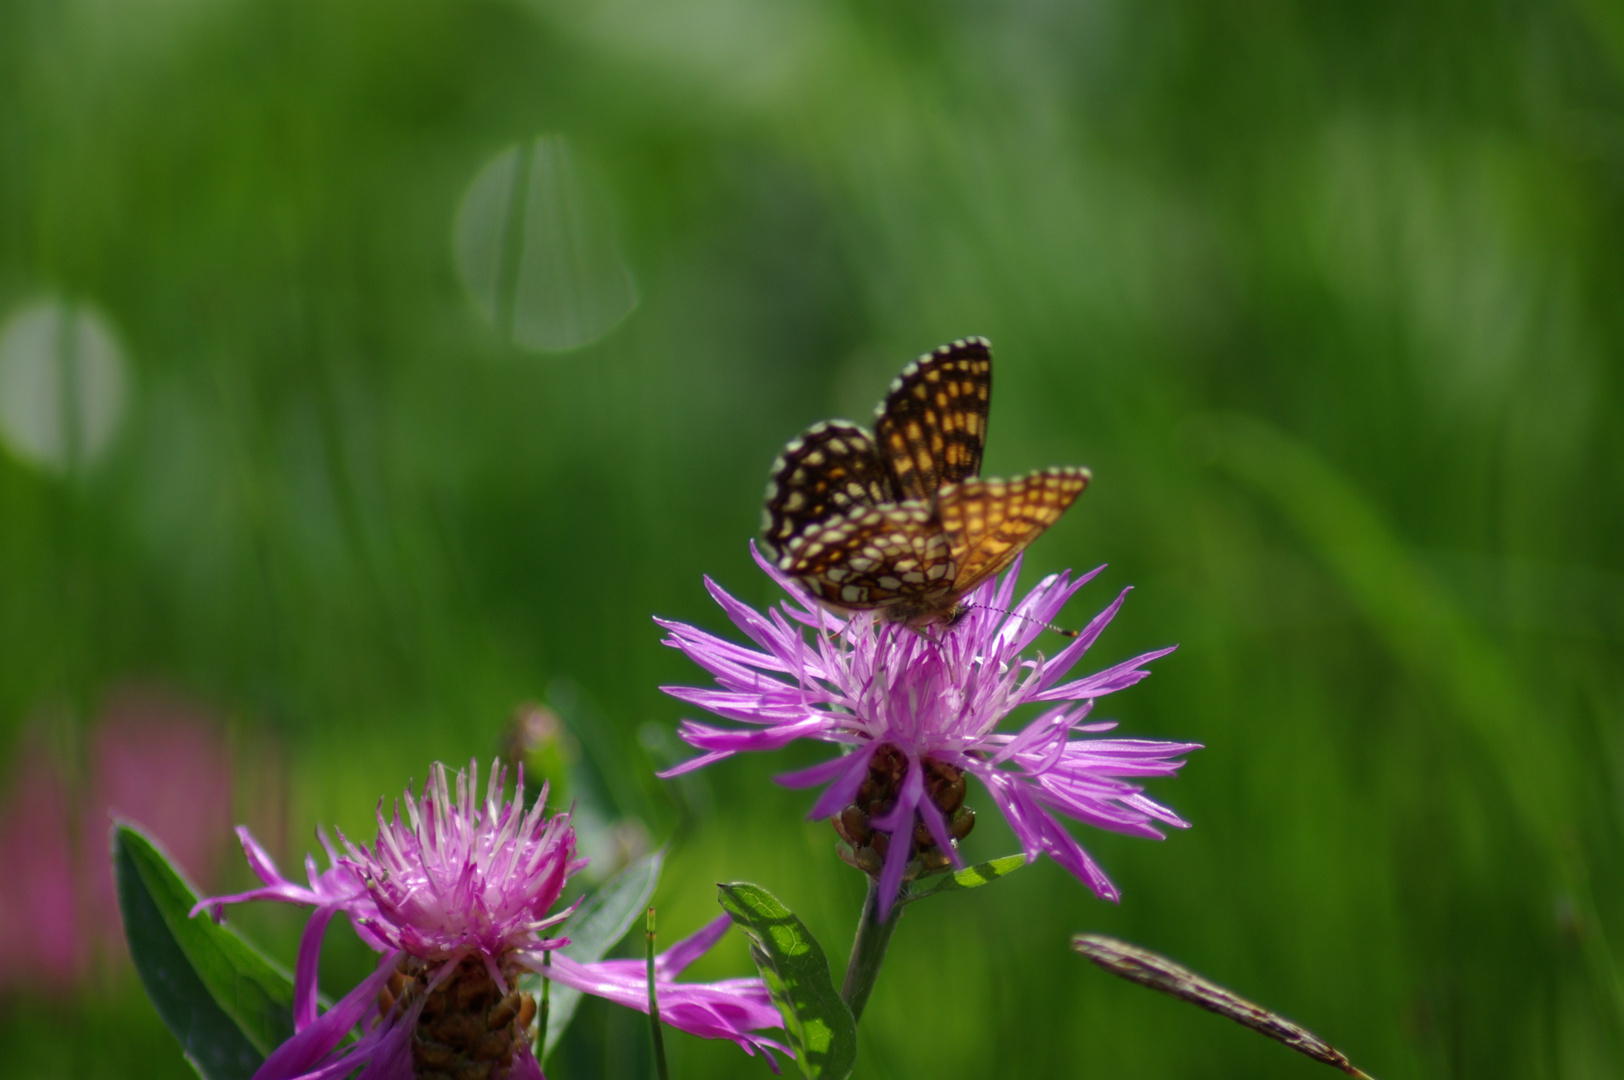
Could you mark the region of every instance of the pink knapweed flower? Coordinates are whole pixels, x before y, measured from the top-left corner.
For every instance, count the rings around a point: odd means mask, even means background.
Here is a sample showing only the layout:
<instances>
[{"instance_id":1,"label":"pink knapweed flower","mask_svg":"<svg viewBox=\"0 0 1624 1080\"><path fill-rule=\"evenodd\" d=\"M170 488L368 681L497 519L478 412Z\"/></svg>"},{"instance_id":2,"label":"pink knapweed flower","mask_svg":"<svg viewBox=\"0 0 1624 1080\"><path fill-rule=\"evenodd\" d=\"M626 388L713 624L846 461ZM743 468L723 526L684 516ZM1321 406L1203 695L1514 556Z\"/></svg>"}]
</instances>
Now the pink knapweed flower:
<instances>
[{"instance_id":1,"label":"pink knapweed flower","mask_svg":"<svg viewBox=\"0 0 1624 1080\"><path fill-rule=\"evenodd\" d=\"M126 687L112 694L85 741L87 760L63 760L35 733L10 750L11 767L0 781L0 938L0 994L66 994L77 986L104 980L110 969L128 962L108 848L108 832L115 819L137 823L155 837L194 880L214 882L230 832L233 765L219 721L204 710L164 691ZM47 711L35 722L41 729L63 721Z\"/></svg>"},{"instance_id":2,"label":"pink knapweed flower","mask_svg":"<svg viewBox=\"0 0 1624 1080\"><path fill-rule=\"evenodd\" d=\"M760 614L706 579L709 593L757 648L744 647L680 622L657 620L674 645L715 677L717 688L665 687L676 698L756 729L721 728L684 720L680 737L705 753L661 774L674 776L744 751L776 749L803 737L835 743L847 752L825 763L778 779L790 788L827 785L808 817L832 817L851 861L877 877L883 919L908 874L961 864L956 847L974 821L964 803L966 774L981 780L1031 858L1045 852L1105 899L1118 899L1117 888L1060 823L1057 814L1114 831L1161 839L1153 822L1188 827L1174 812L1145 796L1136 778L1171 775L1198 744L1088 736L1116 727L1114 722L1084 723L1096 698L1129 687L1149 674L1144 665L1173 649L1152 651L1081 679L1061 681L1115 616L1128 593L1124 592L1053 658L1020 655L1075 592L1099 573L1050 575L1012 607L1020 560L1000 580L987 582L967 598L967 610L951 627L921 633L862 614L840 617L812 602L800 587L757 553L756 562L795 599ZM995 730L1013 710L1027 704L1051 705L1015 733ZM893 842L899 829L911 842Z\"/></svg>"},{"instance_id":3,"label":"pink knapweed flower","mask_svg":"<svg viewBox=\"0 0 1624 1080\"><path fill-rule=\"evenodd\" d=\"M424 1075L456 1075L491 1080L542 1080L529 1032L536 1005L516 984L523 972L538 972L557 982L647 1012L648 989L643 961L582 963L556 953L569 939L543 935L569 917L573 908L550 914L571 874L581 868L568 813L544 816L545 788L530 812L524 810L522 774L512 797L505 797L506 771L493 767L482 802L475 765L456 775L454 795L444 766L435 763L422 797L406 792L404 818L398 806L391 821L378 806L378 837L370 847L339 836L338 849L321 834L331 868L320 872L313 857L306 856L307 886L286 880L245 828L238 832L251 867L265 886L244 893L201 901L195 909L221 914L222 905L257 899L280 900L315 908L302 937L295 973L294 1035L267 1058L253 1080L337 1080L361 1068L360 1080L405 1080ZM729 924L723 916L656 959L656 988L663 1020L694 1035L730 1039L748 1051L785 1048L753 1032L783 1025L759 977L696 985L676 983L677 974L719 939ZM342 911L365 941L382 954L376 971L325 1013L318 1013L316 979L319 948L328 922ZM359 1037L344 1042L359 1024Z\"/></svg>"},{"instance_id":4,"label":"pink knapweed flower","mask_svg":"<svg viewBox=\"0 0 1624 1080\"><path fill-rule=\"evenodd\" d=\"M31 738L20 747L0 801L0 866L7 868L0 876L0 993L67 992L84 972L89 934L79 911L82 894L74 875L71 821L76 797L42 741Z\"/></svg>"},{"instance_id":5,"label":"pink knapweed flower","mask_svg":"<svg viewBox=\"0 0 1624 1080\"><path fill-rule=\"evenodd\" d=\"M170 856L198 882L217 883L230 851L235 766L222 719L203 706L165 689L131 684L111 693L90 739L84 814L80 819L79 869L89 893L91 922L104 943L100 947L123 961L126 953L108 848L108 830L115 819L137 824L161 842Z\"/></svg>"}]
</instances>

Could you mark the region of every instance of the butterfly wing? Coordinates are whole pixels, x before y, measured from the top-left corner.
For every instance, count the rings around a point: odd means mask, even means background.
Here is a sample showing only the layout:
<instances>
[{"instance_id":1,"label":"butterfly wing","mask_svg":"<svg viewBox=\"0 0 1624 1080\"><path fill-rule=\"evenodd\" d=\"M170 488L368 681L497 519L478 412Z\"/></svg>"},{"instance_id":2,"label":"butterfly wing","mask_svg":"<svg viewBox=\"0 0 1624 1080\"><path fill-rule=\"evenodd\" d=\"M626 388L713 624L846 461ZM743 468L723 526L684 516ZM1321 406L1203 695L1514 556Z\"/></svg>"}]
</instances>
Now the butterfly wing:
<instances>
[{"instance_id":1,"label":"butterfly wing","mask_svg":"<svg viewBox=\"0 0 1624 1080\"><path fill-rule=\"evenodd\" d=\"M978 475L984 450L991 383L990 342L980 337L965 339L943 346L911 363L893 382L876 415L876 435L882 457L900 499L931 500L943 486Z\"/></svg>"},{"instance_id":2,"label":"butterfly wing","mask_svg":"<svg viewBox=\"0 0 1624 1080\"><path fill-rule=\"evenodd\" d=\"M820 524L856 506L870 506L893 499L887 473L878 456L873 437L860 426L844 421L818 423L790 442L771 468L763 514L762 535L774 558L782 558L793 539L805 535Z\"/></svg>"},{"instance_id":3,"label":"butterfly wing","mask_svg":"<svg viewBox=\"0 0 1624 1080\"><path fill-rule=\"evenodd\" d=\"M947 540L928 503L912 500L875 506L856 506L790 541L779 567L804 583L817 598L833 606L854 610L864 610L895 605L918 608L934 595L946 596L956 575Z\"/></svg>"},{"instance_id":4,"label":"butterfly wing","mask_svg":"<svg viewBox=\"0 0 1624 1080\"><path fill-rule=\"evenodd\" d=\"M1012 481L970 479L944 490L937 501L938 516L956 571L951 590L959 597L1004 568L1039 535L1055 522L1087 486L1091 476L1087 469L1072 467L1060 467L1037 471Z\"/></svg>"}]
</instances>

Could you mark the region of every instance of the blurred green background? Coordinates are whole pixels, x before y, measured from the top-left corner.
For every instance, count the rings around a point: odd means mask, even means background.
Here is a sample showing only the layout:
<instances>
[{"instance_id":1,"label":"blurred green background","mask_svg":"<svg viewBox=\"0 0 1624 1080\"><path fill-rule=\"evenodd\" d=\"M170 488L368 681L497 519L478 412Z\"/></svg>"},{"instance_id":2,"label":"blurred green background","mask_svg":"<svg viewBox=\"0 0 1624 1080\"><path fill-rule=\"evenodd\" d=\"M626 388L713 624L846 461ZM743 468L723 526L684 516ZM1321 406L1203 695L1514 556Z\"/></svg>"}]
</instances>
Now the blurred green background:
<instances>
[{"instance_id":1,"label":"blurred green background","mask_svg":"<svg viewBox=\"0 0 1624 1080\"><path fill-rule=\"evenodd\" d=\"M544 702L569 724L602 806L676 845L657 903L672 934L710 917L716 880L750 879L776 892L843 959L863 882L833 857L833 832L767 778L824 756L810 747L721 764L682 784L653 781L684 710L656 689L701 676L659 640L652 613L723 628L701 574L760 604L774 595L747 555L767 466L787 438L815 419L867 414L906 359L967 333L990 336L999 362L986 472L1087 463L1096 485L1029 554L1030 571L1111 566L1067 611L1077 626L1127 583L1138 587L1089 667L1179 641L1148 682L1103 704L1128 735L1204 742L1180 777L1152 789L1195 825L1159 844L1093 833L1083 838L1125 894L1106 905L1048 862L993 888L910 909L864 1021L858 1077L1310 1077L1328 1072L1221 1020L1112 979L1067 951L1072 931L1112 932L1165 952L1309 1025L1377 1077L1609 1077L1624 1074L1624 551L1624 7L1599 1L1467 4L582 0L0 0L0 524L0 749L15 821L41 774L72 794L82 859L99 856L97 735L129 687L210 719L232 774L229 818L250 821L292 870L322 821L365 835L374 802L438 759L491 758L521 703ZM15 972L0 998L7 1075L184 1077L188 1068L111 947L54 976ZM679 1077L766 1077L761 1060L682 1037L672 1052ZM236 922L291 964L298 915L275 909ZM247 883L222 827L193 871L216 890ZM554 1079L630 1073L587 1047L549 1070ZM367 966L363 948L338 939L324 969L334 991ZM985 811L969 855L1003 855L1012 842ZM736 940L694 972L736 975L748 962ZM585 1008L582 1039L615 1023Z\"/></svg>"}]
</instances>

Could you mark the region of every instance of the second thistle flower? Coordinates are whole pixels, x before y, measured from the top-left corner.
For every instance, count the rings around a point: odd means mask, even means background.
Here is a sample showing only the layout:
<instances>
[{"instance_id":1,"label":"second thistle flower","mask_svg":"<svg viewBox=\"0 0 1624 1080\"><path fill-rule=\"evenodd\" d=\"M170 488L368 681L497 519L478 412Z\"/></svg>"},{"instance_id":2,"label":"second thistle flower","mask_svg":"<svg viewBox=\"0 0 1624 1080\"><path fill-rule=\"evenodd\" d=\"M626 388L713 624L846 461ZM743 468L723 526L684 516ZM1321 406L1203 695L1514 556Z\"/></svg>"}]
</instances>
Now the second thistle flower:
<instances>
[{"instance_id":1,"label":"second thistle flower","mask_svg":"<svg viewBox=\"0 0 1624 1080\"><path fill-rule=\"evenodd\" d=\"M523 804L523 776L509 796L504 771L493 768L482 799L475 764L452 776L436 762L420 798L409 790L392 820L377 810L378 837L370 847L341 837L338 850L324 840L331 866L323 873L306 857L307 886L285 878L244 828L238 832L251 867L264 885L249 892L202 901L195 907L220 917L224 905L265 898L314 908L303 935L294 979L294 1035L269 1055L253 1080L337 1080L359 1072L358 1080L544 1080L532 1046L536 1003L517 986L522 973L536 973L563 985L647 1012L649 989L642 961L578 962L556 951L570 942L550 934L574 909L554 911L570 875L581 868L568 813L545 816L545 792L528 811ZM702 985L675 981L684 968L718 941L730 923L725 915L656 958L655 980L664 1021L699 1037L729 1039L750 1053L784 1048L759 1032L783 1025L761 978L737 978ZM376 970L325 1012L318 1010L317 963L326 927L339 912L348 917L361 939L381 955Z\"/></svg>"}]
</instances>

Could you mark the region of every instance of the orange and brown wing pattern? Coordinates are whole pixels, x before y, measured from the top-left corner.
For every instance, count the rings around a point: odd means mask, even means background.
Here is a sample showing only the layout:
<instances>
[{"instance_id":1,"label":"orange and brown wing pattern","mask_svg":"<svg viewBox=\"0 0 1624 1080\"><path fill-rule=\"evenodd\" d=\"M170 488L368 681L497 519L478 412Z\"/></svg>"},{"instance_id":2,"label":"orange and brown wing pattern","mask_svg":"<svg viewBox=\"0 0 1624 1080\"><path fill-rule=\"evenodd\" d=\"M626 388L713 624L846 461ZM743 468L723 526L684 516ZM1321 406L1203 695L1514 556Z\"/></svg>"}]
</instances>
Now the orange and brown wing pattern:
<instances>
[{"instance_id":1,"label":"orange and brown wing pattern","mask_svg":"<svg viewBox=\"0 0 1624 1080\"><path fill-rule=\"evenodd\" d=\"M876 413L876 435L880 452L894 482L898 499L930 500L944 486L978 475L984 450L991 384L990 342L980 337L953 342L915 360L894 381Z\"/></svg>"},{"instance_id":2,"label":"orange and brown wing pattern","mask_svg":"<svg viewBox=\"0 0 1624 1080\"><path fill-rule=\"evenodd\" d=\"M928 503L910 500L878 506L853 508L792 540L778 564L783 571L803 582L821 601L844 609L863 610L899 605L910 609L931 604L929 598L947 596L956 573L947 540Z\"/></svg>"},{"instance_id":3,"label":"orange and brown wing pattern","mask_svg":"<svg viewBox=\"0 0 1624 1080\"><path fill-rule=\"evenodd\" d=\"M991 345L981 337L945 345L905 367L878 408L875 435L844 420L815 425L789 444L771 469L763 517L763 537L780 570L802 582L824 605L845 610L874 610L882 620L921 629L933 624L951 626L962 611L961 597L1004 568L1062 514L1090 481L1086 468L1053 468L1011 481L979 480L991 386Z\"/></svg>"},{"instance_id":4,"label":"orange and brown wing pattern","mask_svg":"<svg viewBox=\"0 0 1624 1080\"><path fill-rule=\"evenodd\" d=\"M938 515L956 571L951 590L956 597L965 594L988 577L1003 570L1020 552L1059 518L1085 488L1092 476L1086 468L1059 467L1038 471L1012 481L971 479L944 490L937 501Z\"/></svg>"},{"instance_id":5,"label":"orange and brown wing pattern","mask_svg":"<svg viewBox=\"0 0 1624 1080\"><path fill-rule=\"evenodd\" d=\"M762 527L764 540L775 558L782 558L793 539L805 535L817 526L857 505L868 506L897 500L870 433L857 425L842 420L818 423L790 442L772 467L766 491Z\"/></svg>"}]
</instances>

